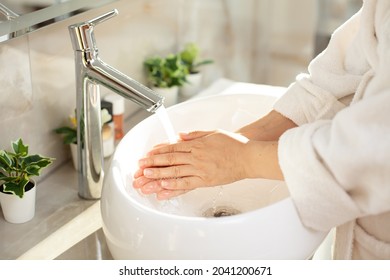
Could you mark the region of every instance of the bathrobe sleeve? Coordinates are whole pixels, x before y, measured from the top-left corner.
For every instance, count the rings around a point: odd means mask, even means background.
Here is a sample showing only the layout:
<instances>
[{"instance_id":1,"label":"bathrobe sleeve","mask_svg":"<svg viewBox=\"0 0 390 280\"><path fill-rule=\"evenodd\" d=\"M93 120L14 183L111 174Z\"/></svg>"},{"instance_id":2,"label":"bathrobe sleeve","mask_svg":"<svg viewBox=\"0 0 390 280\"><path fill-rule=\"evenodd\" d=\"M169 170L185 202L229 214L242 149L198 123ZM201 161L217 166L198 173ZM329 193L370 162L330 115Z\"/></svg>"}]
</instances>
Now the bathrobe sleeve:
<instances>
[{"instance_id":1,"label":"bathrobe sleeve","mask_svg":"<svg viewBox=\"0 0 390 280\"><path fill-rule=\"evenodd\" d=\"M323 120L292 129L283 134L279 141L279 162L292 198L304 224L313 229L325 231L360 217L382 213L390 210L390 84L388 89L384 90L369 98L362 100L338 113L333 120Z\"/></svg>"},{"instance_id":2,"label":"bathrobe sleeve","mask_svg":"<svg viewBox=\"0 0 390 280\"><path fill-rule=\"evenodd\" d=\"M390 211L390 61L390 5L388 1L383 1L388 7L381 17L375 16L376 0L365 1L366 7L338 30L334 34L327 50L312 62L309 68L310 74L299 77L297 81L275 105L275 109L297 123L299 127L291 129L284 133L279 140L279 148L278 153L280 165L295 205L304 224L313 229L326 231L334 227L358 218ZM352 93L357 100L350 105L342 100ZM377 27L374 32L374 18Z\"/></svg>"},{"instance_id":3,"label":"bathrobe sleeve","mask_svg":"<svg viewBox=\"0 0 390 280\"><path fill-rule=\"evenodd\" d=\"M274 109L300 125L322 119L331 119L334 115L348 104L352 96L356 91L363 77L371 67L364 54L363 46L357 42L360 38L365 35L358 32L362 11L360 11L333 33L327 49L310 62L308 69L309 73L298 75L296 81L289 86L283 97L278 100L274 106Z\"/></svg>"}]
</instances>

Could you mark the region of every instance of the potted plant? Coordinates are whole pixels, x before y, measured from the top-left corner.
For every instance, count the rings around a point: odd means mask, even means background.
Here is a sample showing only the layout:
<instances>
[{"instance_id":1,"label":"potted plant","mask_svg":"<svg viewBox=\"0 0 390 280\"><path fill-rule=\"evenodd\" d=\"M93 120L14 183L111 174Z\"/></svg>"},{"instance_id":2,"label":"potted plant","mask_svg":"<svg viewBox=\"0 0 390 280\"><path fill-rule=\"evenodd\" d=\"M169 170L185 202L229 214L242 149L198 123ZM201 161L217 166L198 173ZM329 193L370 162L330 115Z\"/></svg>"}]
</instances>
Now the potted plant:
<instances>
[{"instance_id":1,"label":"potted plant","mask_svg":"<svg viewBox=\"0 0 390 280\"><path fill-rule=\"evenodd\" d=\"M184 48L179 54L185 66L187 67L189 75L187 77L187 82L181 89L181 95L188 97L192 96L198 92L199 90L202 78L202 75L199 69L199 67L204 65L213 63L213 60L207 59L203 60L199 60L200 50L197 44L193 43L187 43Z\"/></svg>"},{"instance_id":2,"label":"potted plant","mask_svg":"<svg viewBox=\"0 0 390 280\"><path fill-rule=\"evenodd\" d=\"M75 116L70 116L68 120L69 120L69 125L63 126L58 128L53 131L56 133L62 135L63 139L63 143L70 146L71 155L74 168L78 171L77 156L77 121Z\"/></svg>"},{"instance_id":3,"label":"potted plant","mask_svg":"<svg viewBox=\"0 0 390 280\"><path fill-rule=\"evenodd\" d=\"M66 125L58 128L53 131L56 133L62 135L63 139L63 143L70 146L71 154L73 165L76 170L78 170L77 153L77 120L75 116L70 116L68 120L69 120L69 125ZM112 116L111 115L108 111L107 109L102 109L101 112L102 126L112 120ZM106 156L108 155L103 155Z\"/></svg>"},{"instance_id":4,"label":"potted plant","mask_svg":"<svg viewBox=\"0 0 390 280\"><path fill-rule=\"evenodd\" d=\"M183 63L179 55L170 54L165 57L155 56L145 59L144 63L144 67L146 71L147 79L150 86L153 90L165 97L164 104L167 107L172 105L176 103L180 86L181 88L186 82L186 77L188 73L188 69Z\"/></svg>"},{"instance_id":5,"label":"potted plant","mask_svg":"<svg viewBox=\"0 0 390 280\"><path fill-rule=\"evenodd\" d=\"M41 156L37 154L29 155L28 146L23 143L22 139L18 139L17 141L11 143L12 151L0 150L0 201L4 216L6 220L12 223L23 223L29 221L34 217L35 213L36 182L30 177L35 176L39 176L42 169L50 165L55 159Z\"/></svg>"}]
</instances>

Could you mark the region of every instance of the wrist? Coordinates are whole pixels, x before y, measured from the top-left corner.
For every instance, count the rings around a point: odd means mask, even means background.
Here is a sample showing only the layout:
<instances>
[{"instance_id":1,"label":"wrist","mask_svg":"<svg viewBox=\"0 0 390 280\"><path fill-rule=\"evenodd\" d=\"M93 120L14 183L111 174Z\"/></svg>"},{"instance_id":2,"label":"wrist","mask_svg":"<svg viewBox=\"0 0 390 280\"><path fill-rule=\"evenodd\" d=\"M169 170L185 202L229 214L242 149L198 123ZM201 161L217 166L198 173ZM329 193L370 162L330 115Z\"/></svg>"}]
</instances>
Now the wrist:
<instances>
[{"instance_id":1,"label":"wrist","mask_svg":"<svg viewBox=\"0 0 390 280\"><path fill-rule=\"evenodd\" d=\"M246 150L245 162L243 163L245 167L246 177L249 178L261 178L279 180L283 180L283 175L279 165L278 158L278 141L249 141Z\"/></svg>"},{"instance_id":2,"label":"wrist","mask_svg":"<svg viewBox=\"0 0 390 280\"><path fill-rule=\"evenodd\" d=\"M263 141L277 141L282 134L289 129L297 126L295 123L275 110L271 110L267 115L256 121L239 129L237 132L252 140Z\"/></svg>"}]
</instances>

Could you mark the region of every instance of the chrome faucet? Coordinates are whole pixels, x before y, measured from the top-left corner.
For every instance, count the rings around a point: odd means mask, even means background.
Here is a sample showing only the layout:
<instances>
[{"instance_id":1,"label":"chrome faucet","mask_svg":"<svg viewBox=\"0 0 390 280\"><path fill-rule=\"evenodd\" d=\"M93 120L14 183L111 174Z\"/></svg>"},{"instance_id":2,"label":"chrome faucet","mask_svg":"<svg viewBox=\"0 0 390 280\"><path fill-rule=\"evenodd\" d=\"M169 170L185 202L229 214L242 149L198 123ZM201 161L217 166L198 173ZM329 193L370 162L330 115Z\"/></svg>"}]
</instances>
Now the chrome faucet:
<instances>
[{"instance_id":1,"label":"chrome faucet","mask_svg":"<svg viewBox=\"0 0 390 280\"><path fill-rule=\"evenodd\" d=\"M5 25L1 33L5 33L4 32L6 29L7 31L4 35L0 35L0 42L1 42L20 36L18 35L23 35L28 28L15 31L9 32L10 29L12 29L11 25L7 26L11 22L16 22L19 16L19 15L10 9L6 6L4 4L0 3L0 23L2 23L2 25Z\"/></svg>"},{"instance_id":2,"label":"chrome faucet","mask_svg":"<svg viewBox=\"0 0 390 280\"><path fill-rule=\"evenodd\" d=\"M88 21L69 26L69 31L75 54L76 82L76 105L78 156L79 176L79 196L86 199L99 199L101 195L104 173L103 155L102 150L100 93L98 85L102 85L116 93L136 103L149 112L155 112L163 103L163 97L158 95L148 88L103 62L98 55L98 50L94 35L94 27L98 24L103 22L117 15L117 9Z\"/></svg>"},{"instance_id":3,"label":"chrome faucet","mask_svg":"<svg viewBox=\"0 0 390 280\"><path fill-rule=\"evenodd\" d=\"M0 14L4 15L6 18L6 20L11 20L15 19L20 16L18 14L14 12L3 4L1 2L0 4Z\"/></svg>"}]
</instances>

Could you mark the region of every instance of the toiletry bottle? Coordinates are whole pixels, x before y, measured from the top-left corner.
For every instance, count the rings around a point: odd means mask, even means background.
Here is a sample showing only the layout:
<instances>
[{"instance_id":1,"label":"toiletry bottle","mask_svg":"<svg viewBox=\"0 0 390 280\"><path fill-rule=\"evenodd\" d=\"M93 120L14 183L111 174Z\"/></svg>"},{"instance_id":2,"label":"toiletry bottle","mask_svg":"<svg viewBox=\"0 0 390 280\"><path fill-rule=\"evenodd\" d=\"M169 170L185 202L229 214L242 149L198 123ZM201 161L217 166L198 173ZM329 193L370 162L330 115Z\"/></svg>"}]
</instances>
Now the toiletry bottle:
<instances>
[{"instance_id":1,"label":"toiletry bottle","mask_svg":"<svg viewBox=\"0 0 390 280\"><path fill-rule=\"evenodd\" d=\"M102 118L102 122L106 121L102 126L102 133L103 151L103 155L104 157L108 157L112 155L115 149L115 144L114 140L115 136L114 128L114 124L112 116L113 114L113 105L111 102L105 101L101 101L101 108L102 112L105 108L108 112L109 116L107 116L102 113ZM107 121L108 117L110 119Z\"/></svg>"},{"instance_id":2,"label":"toiletry bottle","mask_svg":"<svg viewBox=\"0 0 390 280\"><path fill-rule=\"evenodd\" d=\"M106 96L105 95L104 100L112 103L113 107L113 119L115 131L115 140L120 140L124 136L123 125L124 104L124 98L116 94L110 94Z\"/></svg>"}]
</instances>

